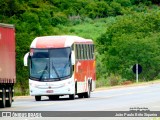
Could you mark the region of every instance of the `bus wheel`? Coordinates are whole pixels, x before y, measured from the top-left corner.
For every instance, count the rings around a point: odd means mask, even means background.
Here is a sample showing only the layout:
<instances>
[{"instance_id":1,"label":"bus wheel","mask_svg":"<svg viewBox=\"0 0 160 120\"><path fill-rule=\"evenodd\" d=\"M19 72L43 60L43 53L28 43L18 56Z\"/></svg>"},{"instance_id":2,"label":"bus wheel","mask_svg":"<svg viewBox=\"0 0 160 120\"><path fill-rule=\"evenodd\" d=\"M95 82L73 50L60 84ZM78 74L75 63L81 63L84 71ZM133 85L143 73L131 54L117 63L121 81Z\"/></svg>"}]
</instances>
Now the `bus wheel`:
<instances>
[{"instance_id":1,"label":"bus wheel","mask_svg":"<svg viewBox=\"0 0 160 120\"><path fill-rule=\"evenodd\" d=\"M84 92L84 98L90 98L91 94L91 86L88 82L88 90L85 94Z\"/></svg>"},{"instance_id":2,"label":"bus wheel","mask_svg":"<svg viewBox=\"0 0 160 120\"><path fill-rule=\"evenodd\" d=\"M35 96L35 100L37 101L41 101L41 96Z\"/></svg>"},{"instance_id":3,"label":"bus wheel","mask_svg":"<svg viewBox=\"0 0 160 120\"><path fill-rule=\"evenodd\" d=\"M3 92L0 92L0 97L1 99L0 104L0 108L4 108L6 104L6 99L5 101L6 97L5 88L2 87L0 90Z\"/></svg>"},{"instance_id":4,"label":"bus wheel","mask_svg":"<svg viewBox=\"0 0 160 120\"><path fill-rule=\"evenodd\" d=\"M69 99L72 100L76 99L75 98L75 94L71 94L73 95L69 95Z\"/></svg>"},{"instance_id":5,"label":"bus wheel","mask_svg":"<svg viewBox=\"0 0 160 120\"><path fill-rule=\"evenodd\" d=\"M6 100L6 107L11 107L12 103L12 88L10 87L9 86L7 94L8 100Z\"/></svg>"}]
</instances>

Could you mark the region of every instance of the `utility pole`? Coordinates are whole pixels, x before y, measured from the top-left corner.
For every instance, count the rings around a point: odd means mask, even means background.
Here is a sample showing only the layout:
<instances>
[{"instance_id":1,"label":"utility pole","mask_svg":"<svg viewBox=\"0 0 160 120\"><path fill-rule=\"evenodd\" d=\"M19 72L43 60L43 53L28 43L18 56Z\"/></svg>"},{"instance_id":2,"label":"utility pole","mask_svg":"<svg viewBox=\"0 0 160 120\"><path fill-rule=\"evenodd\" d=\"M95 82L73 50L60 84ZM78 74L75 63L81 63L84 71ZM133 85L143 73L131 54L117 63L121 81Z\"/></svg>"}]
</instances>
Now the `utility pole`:
<instances>
[{"instance_id":1,"label":"utility pole","mask_svg":"<svg viewBox=\"0 0 160 120\"><path fill-rule=\"evenodd\" d=\"M132 67L133 72L136 74L136 83L140 82L139 81L138 78L139 80L138 76L139 77L138 75L142 72L142 66L137 63Z\"/></svg>"},{"instance_id":2,"label":"utility pole","mask_svg":"<svg viewBox=\"0 0 160 120\"><path fill-rule=\"evenodd\" d=\"M138 84L138 62L136 65L136 81Z\"/></svg>"}]
</instances>

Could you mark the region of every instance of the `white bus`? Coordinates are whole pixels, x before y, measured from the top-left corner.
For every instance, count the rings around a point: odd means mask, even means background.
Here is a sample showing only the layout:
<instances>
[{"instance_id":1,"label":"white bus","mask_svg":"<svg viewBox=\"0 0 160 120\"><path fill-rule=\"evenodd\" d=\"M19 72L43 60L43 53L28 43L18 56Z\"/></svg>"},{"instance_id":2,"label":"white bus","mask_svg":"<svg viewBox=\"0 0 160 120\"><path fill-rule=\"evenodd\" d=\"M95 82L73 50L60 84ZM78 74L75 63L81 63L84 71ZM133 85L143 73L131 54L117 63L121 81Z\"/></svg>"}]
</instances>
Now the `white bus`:
<instances>
[{"instance_id":1,"label":"white bus","mask_svg":"<svg viewBox=\"0 0 160 120\"><path fill-rule=\"evenodd\" d=\"M89 98L90 94L95 88L96 74L95 67L94 46L93 41L89 39L85 39L80 37L74 36L45 36L41 37L38 37L33 40L30 47L30 52L27 53L24 57L24 65L29 67L29 87L30 95L35 97L36 102L41 100L41 96L48 96L50 100L57 99L60 97L58 96L69 95L70 100L71 99L75 99L75 95L78 95L79 98L84 98L82 97Z\"/></svg>"}]
</instances>

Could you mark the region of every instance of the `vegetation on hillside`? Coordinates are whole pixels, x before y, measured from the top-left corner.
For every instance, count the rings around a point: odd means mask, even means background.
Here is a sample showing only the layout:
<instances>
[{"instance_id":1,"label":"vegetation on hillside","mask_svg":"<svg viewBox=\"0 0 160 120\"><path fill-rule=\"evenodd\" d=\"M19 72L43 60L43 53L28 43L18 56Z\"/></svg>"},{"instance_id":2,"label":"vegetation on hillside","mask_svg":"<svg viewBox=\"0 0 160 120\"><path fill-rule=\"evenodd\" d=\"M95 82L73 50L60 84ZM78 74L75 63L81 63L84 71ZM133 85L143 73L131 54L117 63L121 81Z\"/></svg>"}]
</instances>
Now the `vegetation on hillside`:
<instances>
[{"instance_id":1,"label":"vegetation on hillside","mask_svg":"<svg viewBox=\"0 0 160 120\"><path fill-rule=\"evenodd\" d=\"M121 75L121 77L126 79L129 80L134 80L135 76L132 70L133 65L137 63L141 65L143 67L143 71L139 78L142 80L146 81L155 79L160 77L160 66L160 61L160 28L160 11L153 11L143 14L145 13L140 13L132 14L132 16L128 16L118 17L115 23L108 27L107 31L103 34L97 39L97 45L99 56L101 56L101 62L106 65L106 71L105 71L108 75L113 74L117 75ZM101 68L98 69L101 70Z\"/></svg>"},{"instance_id":2,"label":"vegetation on hillside","mask_svg":"<svg viewBox=\"0 0 160 120\"><path fill-rule=\"evenodd\" d=\"M1 0L0 8L0 22L5 23L15 24L16 30L16 57L17 82L16 87L21 89L21 94L26 94L26 89L28 89L28 69L23 66L23 58L26 52L28 52L30 44L34 38L38 36L51 35L56 35L69 34L81 36L86 38L90 38L94 40L96 44L97 72L97 78L99 82L102 81L104 82L100 85L119 84L123 82L128 80L133 81L135 76L132 72L132 66L136 63L142 64L143 71L139 78L143 81L148 81L153 79L160 78L160 36L160 10L158 5L160 4L159 0Z\"/></svg>"}]
</instances>

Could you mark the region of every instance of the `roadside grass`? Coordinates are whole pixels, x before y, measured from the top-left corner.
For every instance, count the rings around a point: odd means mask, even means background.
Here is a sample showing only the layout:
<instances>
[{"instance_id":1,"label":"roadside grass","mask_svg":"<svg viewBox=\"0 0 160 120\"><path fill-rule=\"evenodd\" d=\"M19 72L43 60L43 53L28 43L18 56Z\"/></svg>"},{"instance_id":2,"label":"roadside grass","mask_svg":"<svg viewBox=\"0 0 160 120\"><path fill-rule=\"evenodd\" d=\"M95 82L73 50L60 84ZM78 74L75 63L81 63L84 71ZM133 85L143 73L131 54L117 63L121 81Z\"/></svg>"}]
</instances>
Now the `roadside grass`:
<instances>
[{"instance_id":1,"label":"roadside grass","mask_svg":"<svg viewBox=\"0 0 160 120\"><path fill-rule=\"evenodd\" d=\"M14 96L21 96L22 95L22 91L21 88L16 86L15 88L14 86ZM26 87L25 92L23 95L29 95L29 88L27 88Z\"/></svg>"},{"instance_id":2,"label":"roadside grass","mask_svg":"<svg viewBox=\"0 0 160 120\"><path fill-rule=\"evenodd\" d=\"M151 120L160 120L160 117L154 117L156 118L152 118Z\"/></svg>"},{"instance_id":3,"label":"roadside grass","mask_svg":"<svg viewBox=\"0 0 160 120\"><path fill-rule=\"evenodd\" d=\"M110 86L110 85L107 85L107 86L101 86L99 87L97 85L96 90L103 90L103 89L114 89L114 88L133 87L133 86L145 86L145 85L149 85L149 84L156 84L156 83L160 83L160 79L154 80L153 81L148 81L148 82L138 82L138 83L135 82L135 83L132 83L127 85L115 85L115 86ZM96 82L96 86L97 84L100 84ZM101 80L99 82L102 82ZM103 81L104 82L104 81ZM102 83L101 84L102 84Z\"/></svg>"}]
</instances>

